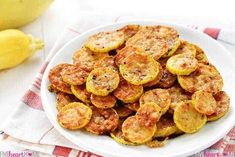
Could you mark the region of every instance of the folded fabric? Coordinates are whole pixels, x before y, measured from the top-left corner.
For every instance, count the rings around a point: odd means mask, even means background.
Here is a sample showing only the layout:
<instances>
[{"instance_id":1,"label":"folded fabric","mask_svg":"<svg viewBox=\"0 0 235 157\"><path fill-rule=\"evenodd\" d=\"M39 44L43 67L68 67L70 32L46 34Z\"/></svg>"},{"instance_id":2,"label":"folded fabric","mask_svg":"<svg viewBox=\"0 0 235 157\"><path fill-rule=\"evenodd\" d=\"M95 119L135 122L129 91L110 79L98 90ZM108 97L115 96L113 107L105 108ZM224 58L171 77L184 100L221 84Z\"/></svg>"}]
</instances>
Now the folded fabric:
<instances>
[{"instance_id":1,"label":"folded fabric","mask_svg":"<svg viewBox=\"0 0 235 157\"><path fill-rule=\"evenodd\" d=\"M51 59L60 48L67 42L73 38L79 35L83 32L89 29L102 24L119 22L120 21L125 21L126 19L130 19L130 17L126 18L125 16L97 16L95 17L90 15L90 17L85 16L72 25L66 28L62 34L58 38L54 46L48 56L41 70L38 74L30 89L28 89L23 97L19 102L19 106L13 113L6 122L2 129L4 132L4 136L3 140L10 143L32 150L47 154L65 156L79 156L86 157L84 156L94 157L99 155L94 154L83 149L75 145L66 139L56 131L45 115L40 97L40 93L41 79L44 72L47 66ZM193 156L199 156L203 157L210 156L232 156L235 151L235 128L233 128L225 137L209 148ZM233 33L231 32L215 28L202 28L193 26L189 26L204 32L221 43L225 42L230 45L235 49L235 34L231 35Z\"/></svg>"}]
</instances>

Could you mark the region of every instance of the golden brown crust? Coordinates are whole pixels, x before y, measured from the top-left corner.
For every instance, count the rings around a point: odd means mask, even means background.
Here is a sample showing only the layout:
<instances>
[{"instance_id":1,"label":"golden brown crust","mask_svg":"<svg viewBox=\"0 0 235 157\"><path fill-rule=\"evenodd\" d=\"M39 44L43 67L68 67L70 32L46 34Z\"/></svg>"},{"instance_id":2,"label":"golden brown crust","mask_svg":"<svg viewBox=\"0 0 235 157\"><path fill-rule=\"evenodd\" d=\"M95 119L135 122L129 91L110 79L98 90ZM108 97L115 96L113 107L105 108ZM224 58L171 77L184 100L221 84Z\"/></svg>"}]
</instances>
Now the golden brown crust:
<instances>
[{"instance_id":1,"label":"golden brown crust","mask_svg":"<svg viewBox=\"0 0 235 157\"><path fill-rule=\"evenodd\" d=\"M178 54L171 57L167 60L167 64L166 65L167 70L171 72L172 74L179 75L188 75L194 71L195 71L198 66L198 62L196 58L193 55L184 53L182 54Z\"/></svg>"},{"instance_id":2,"label":"golden brown crust","mask_svg":"<svg viewBox=\"0 0 235 157\"><path fill-rule=\"evenodd\" d=\"M216 102L212 94L204 91L199 91L195 92L192 96L192 103L195 109L199 112L203 114L209 115L213 114L216 110Z\"/></svg>"},{"instance_id":3,"label":"golden brown crust","mask_svg":"<svg viewBox=\"0 0 235 157\"><path fill-rule=\"evenodd\" d=\"M187 76L178 76L178 81L182 88L189 92L193 93L197 91L202 90L211 93L215 94L222 90L223 84L223 80L220 74L215 67L211 64L206 65L206 64L199 63L198 66L198 68L194 72Z\"/></svg>"},{"instance_id":4,"label":"golden brown crust","mask_svg":"<svg viewBox=\"0 0 235 157\"><path fill-rule=\"evenodd\" d=\"M86 83L86 87L87 91L88 91L96 95L102 96L106 96L111 92L117 88L119 83L119 76L118 72L111 68L107 67L105 68L97 68L93 70L92 70L87 79Z\"/></svg>"},{"instance_id":5,"label":"golden brown crust","mask_svg":"<svg viewBox=\"0 0 235 157\"><path fill-rule=\"evenodd\" d=\"M91 50L91 51L99 53L103 53L108 52L112 50L116 49L124 43L125 39L124 33L121 31L115 31L111 32L101 32L94 35L88 38L87 43L86 41L85 46Z\"/></svg>"},{"instance_id":6,"label":"golden brown crust","mask_svg":"<svg viewBox=\"0 0 235 157\"><path fill-rule=\"evenodd\" d=\"M74 95L80 100L85 103L88 104L90 103L90 99L91 93L87 91L85 85L82 85L78 86L71 86L71 90Z\"/></svg>"},{"instance_id":7,"label":"golden brown crust","mask_svg":"<svg viewBox=\"0 0 235 157\"><path fill-rule=\"evenodd\" d=\"M115 64L118 66L122 63L125 58L131 54L136 53L141 53L141 52L138 48L131 46L125 46L125 47L119 50L115 56Z\"/></svg>"},{"instance_id":8,"label":"golden brown crust","mask_svg":"<svg viewBox=\"0 0 235 157\"><path fill-rule=\"evenodd\" d=\"M136 119L138 120L140 126L143 126L150 127L157 124L155 123L160 119L161 115L161 109L162 111L161 107L160 107L156 104L152 102L148 102L150 103L145 103L144 105L140 106L140 107L137 111L136 115Z\"/></svg>"},{"instance_id":9,"label":"golden brown crust","mask_svg":"<svg viewBox=\"0 0 235 157\"><path fill-rule=\"evenodd\" d=\"M204 126L207 120L207 119L206 115L200 113L195 109L190 101L183 101L185 102L180 102L180 104L175 108L174 117L174 121L177 127L184 132L188 133L192 133L197 132L200 128Z\"/></svg>"},{"instance_id":10,"label":"golden brown crust","mask_svg":"<svg viewBox=\"0 0 235 157\"><path fill-rule=\"evenodd\" d=\"M145 87L150 87L154 86L158 83L159 83L162 78L163 74L163 69L161 65L160 64L160 63L157 62L157 64L159 64L159 70L158 74L154 80L149 82L145 84L142 85Z\"/></svg>"},{"instance_id":11,"label":"golden brown crust","mask_svg":"<svg viewBox=\"0 0 235 157\"><path fill-rule=\"evenodd\" d=\"M166 61L169 59L167 58L163 58L165 59L160 59L159 62L161 65L163 70L162 77L158 83L157 82L157 87L164 88L168 88L172 86L175 82L177 78L177 76L169 72L166 68Z\"/></svg>"},{"instance_id":12,"label":"golden brown crust","mask_svg":"<svg viewBox=\"0 0 235 157\"><path fill-rule=\"evenodd\" d=\"M90 122L85 126L86 130L92 133L99 135L107 133L109 133L115 130L118 126L119 117L115 110L111 109L99 109L95 107L92 108L93 112Z\"/></svg>"},{"instance_id":13,"label":"golden brown crust","mask_svg":"<svg viewBox=\"0 0 235 157\"><path fill-rule=\"evenodd\" d=\"M134 53L127 56L120 65L119 68L121 74L123 78L132 84L137 85L139 85L147 83L154 80L158 74L159 70L159 65L154 59L147 55L143 53Z\"/></svg>"},{"instance_id":14,"label":"golden brown crust","mask_svg":"<svg viewBox=\"0 0 235 157\"><path fill-rule=\"evenodd\" d=\"M150 90L146 92L141 96L139 100L140 104L140 106L144 105L144 104L152 102L159 106L161 108L161 112L162 114L166 113L166 112L169 108L170 107L171 99L169 92L165 89L158 89L160 88L156 89Z\"/></svg>"},{"instance_id":15,"label":"golden brown crust","mask_svg":"<svg viewBox=\"0 0 235 157\"><path fill-rule=\"evenodd\" d=\"M195 57L196 57L196 49L194 45L184 40L181 40L180 43L180 45L174 54L174 55L181 54L189 54Z\"/></svg>"},{"instance_id":16,"label":"golden brown crust","mask_svg":"<svg viewBox=\"0 0 235 157\"><path fill-rule=\"evenodd\" d=\"M135 103L131 103L125 104L126 107L133 111L137 111L140 107L139 102L133 102Z\"/></svg>"},{"instance_id":17,"label":"golden brown crust","mask_svg":"<svg viewBox=\"0 0 235 157\"><path fill-rule=\"evenodd\" d=\"M169 112L172 113L174 112L175 108L179 102L183 101L190 100L192 95L191 93L187 92L183 89L182 88L179 84L177 84L172 87L168 89L167 89L170 95L171 99L171 103L170 107Z\"/></svg>"},{"instance_id":18,"label":"golden brown crust","mask_svg":"<svg viewBox=\"0 0 235 157\"><path fill-rule=\"evenodd\" d=\"M114 91L113 93L116 98L117 96L117 98L125 103L132 103L137 101L142 94L143 92L143 86L141 85L134 85L127 82L126 80L122 79L121 80L118 86Z\"/></svg>"},{"instance_id":19,"label":"golden brown crust","mask_svg":"<svg viewBox=\"0 0 235 157\"><path fill-rule=\"evenodd\" d=\"M73 95L61 92L58 92L56 95L56 107L58 111L60 111L62 107L63 107L68 104L72 102L78 101Z\"/></svg>"},{"instance_id":20,"label":"golden brown crust","mask_svg":"<svg viewBox=\"0 0 235 157\"><path fill-rule=\"evenodd\" d=\"M119 116L120 118L124 118L130 116L133 112L133 111L126 107L122 105L117 105L119 106L115 106L114 108Z\"/></svg>"},{"instance_id":21,"label":"golden brown crust","mask_svg":"<svg viewBox=\"0 0 235 157\"><path fill-rule=\"evenodd\" d=\"M230 99L226 92L222 91L218 92L215 96L214 94L214 97L216 101L216 108L215 113L212 114L207 116L208 120L209 121L213 121L218 119L222 117L228 112L230 105Z\"/></svg>"},{"instance_id":22,"label":"golden brown crust","mask_svg":"<svg viewBox=\"0 0 235 157\"><path fill-rule=\"evenodd\" d=\"M157 121L156 127L157 125L157 129L154 136L155 137L167 137L173 134L178 131L178 129L175 124L173 120L173 119L172 115L169 114L165 114L167 115L162 116L158 122Z\"/></svg>"},{"instance_id":23,"label":"golden brown crust","mask_svg":"<svg viewBox=\"0 0 235 157\"><path fill-rule=\"evenodd\" d=\"M57 65L53 68L50 71L48 75L48 78L53 87L62 92L69 93L67 94L72 94L71 90L70 89L70 85L63 81L61 74L61 71L65 68L71 65L64 63L66 64L61 64Z\"/></svg>"},{"instance_id":24,"label":"golden brown crust","mask_svg":"<svg viewBox=\"0 0 235 157\"><path fill-rule=\"evenodd\" d=\"M92 110L87 106L82 103L77 102L73 102L63 107L59 112L57 116L58 121L61 126L68 129L73 130L74 130L82 128L86 125L87 125L91 118L92 114Z\"/></svg>"},{"instance_id":25,"label":"golden brown crust","mask_svg":"<svg viewBox=\"0 0 235 157\"><path fill-rule=\"evenodd\" d=\"M79 67L79 66L74 65L70 65L66 67L61 71L61 74L63 81L71 85L81 85L85 83L86 81L86 79L89 73L84 69Z\"/></svg>"},{"instance_id":26,"label":"golden brown crust","mask_svg":"<svg viewBox=\"0 0 235 157\"><path fill-rule=\"evenodd\" d=\"M105 56L99 60L94 64L94 68L104 68L108 67L113 68L116 70L117 70L117 66L116 66L115 62L114 58L115 60L114 56Z\"/></svg>"},{"instance_id":27,"label":"golden brown crust","mask_svg":"<svg viewBox=\"0 0 235 157\"><path fill-rule=\"evenodd\" d=\"M92 104L98 108L100 108L105 109L114 107L116 103L116 98L112 95L103 96L99 96L92 94L91 95L90 99Z\"/></svg>"},{"instance_id":28,"label":"golden brown crust","mask_svg":"<svg viewBox=\"0 0 235 157\"><path fill-rule=\"evenodd\" d=\"M194 46L196 49L196 58L200 64L201 63L208 64L209 62L207 57L205 53L199 46L194 44Z\"/></svg>"},{"instance_id":29,"label":"golden brown crust","mask_svg":"<svg viewBox=\"0 0 235 157\"><path fill-rule=\"evenodd\" d=\"M135 116L131 116L127 118L122 125L122 130L124 138L134 143L141 144L146 142L150 140L151 140L152 137L156 129L156 125L154 125L150 127L141 126L139 125L138 121Z\"/></svg>"},{"instance_id":30,"label":"golden brown crust","mask_svg":"<svg viewBox=\"0 0 235 157\"><path fill-rule=\"evenodd\" d=\"M124 33L125 39L126 41L133 36L139 31L140 27L139 25L127 25L123 27L118 30L118 31L122 31Z\"/></svg>"},{"instance_id":31,"label":"golden brown crust","mask_svg":"<svg viewBox=\"0 0 235 157\"><path fill-rule=\"evenodd\" d=\"M106 56L109 56L105 53L98 53L98 54L91 51L87 48L83 47L81 48L74 53L73 58L73 63L77 65L82 68L87 69L87 71L92 71L94 68L94 64L101 59Z\"/></svg>"},{"instance_id":32,"label":"golden brown crust","mask_svg":"<svg viewBox=\"0 0 235 157\"><path fill-rule=\"evenodd\" d=\"M154 33L152 33L154 28L148 27L141 27L141 29L131 38L126 42L126 45L132 45L138 48L139 49L143 52L151 56L156 60L157 60L166 53L167 53L168 49L168 45L166 40L162 38L158 37L159 36Z\"/></svg>"}]
</instances>

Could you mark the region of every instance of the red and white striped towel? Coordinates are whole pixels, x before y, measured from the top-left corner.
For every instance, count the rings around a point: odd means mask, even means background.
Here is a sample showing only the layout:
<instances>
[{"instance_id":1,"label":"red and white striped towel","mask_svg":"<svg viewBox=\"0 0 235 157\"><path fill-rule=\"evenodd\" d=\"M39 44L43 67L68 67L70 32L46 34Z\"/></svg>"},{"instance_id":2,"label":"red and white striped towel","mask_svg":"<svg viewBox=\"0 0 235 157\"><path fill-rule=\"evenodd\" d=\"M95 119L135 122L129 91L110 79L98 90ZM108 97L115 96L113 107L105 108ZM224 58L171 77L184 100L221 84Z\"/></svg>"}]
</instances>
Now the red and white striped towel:
<instances>
[{"instance_id":1,"label":"red and white striped towel","mask_svg":"<svg viewBox=\"0 0 235 157\"><path fill-rule=\"evenodd\" d=\"M19 106L6 122L2 129L4 133L4 137L3 140L10 143L21 147L40 152L44 154L63 156L95 157L99 156L83 149L73 144L57 132L48 120L43 110L43 109L40 97L40 91L41 79L46 67L56 52L68 41L85 31L98 25L106 23L110 23L119 21L123 21L131 18L129 17L127 18L123 16L113 17L102 16L90 17L86 17L79 19L74 25L67 27L65 31L59 36L53 48L47 58L42 68L29 90L25 94L19 102ZM209 148L199 153L194 155L194 157L208 157L221 156L230 157L235 156L235 126L225 137ZM219 29L213 28L204 28L192 27L200 30L222 43L224 42L235 48L235 34L230 32Z\"/></svg>"}]
</instances>

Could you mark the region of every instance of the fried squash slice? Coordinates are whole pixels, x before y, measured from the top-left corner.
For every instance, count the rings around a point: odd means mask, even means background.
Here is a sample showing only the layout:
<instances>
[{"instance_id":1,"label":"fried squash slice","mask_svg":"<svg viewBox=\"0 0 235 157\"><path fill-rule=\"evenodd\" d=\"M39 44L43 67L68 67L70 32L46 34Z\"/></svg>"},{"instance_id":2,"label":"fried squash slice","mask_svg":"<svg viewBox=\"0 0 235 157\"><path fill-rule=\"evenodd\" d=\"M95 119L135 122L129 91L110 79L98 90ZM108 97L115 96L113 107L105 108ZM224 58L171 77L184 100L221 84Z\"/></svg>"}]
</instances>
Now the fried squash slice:
<instances>
[{"instance_id":1,"label":"fried squash slice","mask_svg":"<svg viewBox=\"0 0 235 157\"><path fill-rule=\"evenodd\" d=\"M134 46L136 47L146 54L150 55L151 56L156 60L157 60L162 57L162 56L168 52L168 44L166 39L165 38L161 38L155 31L155 27L144 26L140 28L140 29L133 37L129 39L126 43L127 46Z\"/></svg>"},{"instance_id":2,"label":"fried squash slice","mask_svg":"<svg viewBox=\"0 0 235 157\"><path fill-rule=\"evenodd\" d=\"M140 104L140 106L142 106L147 103L153 102L154 103L161 108L161 114L165 114L169 108L171 103L171 98L169 93L166 89L162 89L158 88L157 89L153 89L146 92L141 96L139 100Z\"/></svg>"},{"instance_id":3,"label":"fried squash slice","mask_svg":"<svg viewBox=\"0 0 235 157\"><path fill-rule=\"evenodd\" d=\"M188 75L197 69L198 65L198 63L197 59L193 56L189 54L177 54L179 55L175 55L169 58L166 65L167 70L171 72L172 74L179 75Z\"/></svg>"},{"instance_id":4,"label":"fried squash slice","mask_svg":"<svg viewBox=\"0 0 235 157\"><path fill-rule=\"evenodd\" d=\"M195 109L199 112L203 114L209 115L213 114L216 110L216 101L211 93L210 93L203 91L199 91L195 92L192 96L192 103Z\"/></svg>"},{"instance_id":5,"label":"fried squash slice","mask_svg":"<svg viewBox=\"0 0 235 157\"><path fill-rule=\"evenodd\" d=\"M61 74L63 81L71 85L81 85L85 83L86 82L86 78L88 77L89 72L84 69L79 67L80 66L72 65L72 64L64 68L61 72Z\"/></svg>"},{"instance_id":6,"label":"fried squash slice","mask_svg":"<svg viewBox=\"0 0 235 157\"><path fill-rule=\"evenodd\" d=\"M199 62L198 67L194 72L187 76L183 76L183 75L177 77L178 79L178 81L182 88L191 93L193 93L197 91L202 90L210 93L215 94L222 90L223 84L223 80L220 74L215 67L211 64L206 64L200 63Z\"/></svg>"},{"instance_id":7,"label":"fried squash slice","mask_svg":"<svg viewBox=\"0 0 235 157\"><path fill-rule=\"evenodd\" d=\"M156 125L157 127L157 129L154 135L154 137L167 137L177 132L178 129L175 124L173 120L173 119L172 115L167 114L167 115L162 116L159 121L158 121Z\"/></svg>"},{"instance_id":8,"label":"fried squash slice","mask_svg":"<svg viewBox=\"0 0 235 157\"><path fill-rule=\"evenodd\" d=\"M98 108L107 109L107 108L111 108L115 106L117 100L116 99L113 95L109 94L111 95L103 96L99 96L92 94L91 95L90 99L92 104Z\"/></svg>"},{"instance_id":9,"label":"fried squash slice","mask_svg":"<svg viewBox=\"0 0 235 157\"><path fill-rule=\"evenodd\" d=\"M87 42L85 43L85 47L89 48L92 51L98 53L103 53L108 52L112 50L116 49L123 44L125 40L125 36L123 32L121 31L114 31L112 32L101 32L94 35L88 38Z\"/></svg>"},{"instance_id":10,"label":"fried squash slice","mask_svg":"<svg viewBox=\"0 0 235 157\"><path fill-rule=\"evenodd\" d=\"M135 54L131 54L125 58L119 67L120 72L123 78L132 84L137 85L139 85L147 83L154 80L157 76L159 72L159 65L154 59L147 55L142 53L137 53Z\"/></svg>"},{"instance_id":11,"label":"fried squash slice","mask_svg":"<svg viewBox=\"0 0 235 157\"><path fill-rule=\"evenodd\" d=\"M91 93L87 91L85 85L82 85L78 86L71 86L71 90L72 92L78 99L86 104L89 104L90 103L90 99Z\"/></svg>"},{"instance_id":12,"label":"fried squash slice","mask_svg":"<svg viewBox=\"0 0 235 157\"><path fill-rule=\"evenodd\" d=\"M101 135L107 133L113 132L118 126L119 121L119 117L115 110L111 108L109 109L101 109L94 107L92 107L92 112L93 110L92 116L90 121L85 127L85 129L89 132L97 135Z\"/></svg>"},{"instance_id":13,"label":"fried squash slice","mask_svg":"<svg viewBox=\"0 0 235 157\"><path fill-rule=\"evenodd\" d=\"M64 82L61 75L61 71L65 68L71 65L69 64L63 63L65 64L61 64L57 65L51 69L48 75L48 80L50 81L51 85L51 87L56 88L54 89L68 94L72 94L71 90L70 89L70 85L68 83Z\"/></svg>"},{"instance_id":14,"label":"fried squash slice","mask_svg":"<svg viewBox=\"0 0 235 157\"><path fill-rule=\"evenodd\" d=\"M151 140L156 130L156 125L150 126L152 127L140 126L138 121L135 116L131 116L127 118L122 125L122 130L124 138L130 141L131 142L138 144L142 144L147 142Z\"/></svg>"},{"instance_id":15,"label":"fried squash slice","mask_svg":"<svg viewBox=\"0 0 235 157\"><path fill-rule=\"evenodd\" d=\"M143 86L141 85L134 85L129 83L125 80L122 78L118 86L114 91L113 93L115 97L122 101L122 102L127 103L133 103L137 101L142 94L143 92Z\"/></svg>"},{"instance_id":16,"label":"fried squash slice","mask_svg":"<svg viewBox=\"0 0 235 157\"><path fill-rule=\"evenodd\" d=\"M216 101L216 108L215 113L212 114L207 116L208 121L213 121L217 120L225 115L229 110L230 103L230 99L229 97L225 91L221 91L219 92L215 95L214 96L214 97Z\"/></svg>"},{"instance_id":17,"label":"fried squash slice","mask_svg":"<svg viewBox=\"0 0 235 157\"><path fill-rule=\"evenodd\" d=\"M173 119L174 117L174 121L177 127L178 128L184 132L187 133L193 133L199 131L205 124L207 120L207 119L206 115L199 113L193 106L191 102L192 101L185 101L183 102L178 102L180 103L175 109Z\"/></svg>"},{"instance_id":18,"label":"fried squash slice","mask_svg":"<svg viewBox=\"0 0 235 157\"><path fill-rule=\"evenodd\" d=\"M119 81L120 81L118 72L111 68L107 67L108 68L97 68L91 71L89 75L88 76L86 83L86 87L87 91L99 96L106 96L118 87Z\"/></svg>"},{"instance_id":19,"label":"fried squash slice","mask_svg":"<svg viewBox=\"0 0 235 157\"><path fill-rule=\"evenodd\" d=\"M156 104L152 102L148 102L150 103L145 103L144 105L140 106L140 107L137 111L136 115L136 119L137 119L141 127L142 126L150 127L157 124L155 123L160 119L161 115L161 109L162 111L161 107L160 107Z\"/></svg>"},{"instance_id":20,"label":"fried squash slice","mask_svg":"<svg viewBox=\"0 0 235 157\"><path fill-rule=\"evenodd\" d=\"M76 102L72 102L74 103L70 103L62 108L59 112L57 116L58 121L60 125L64 128L72 130L74 130L82 128L88 124L90 120L92 115L92 109L82 103Z\"/></svg>"}]
</instances>

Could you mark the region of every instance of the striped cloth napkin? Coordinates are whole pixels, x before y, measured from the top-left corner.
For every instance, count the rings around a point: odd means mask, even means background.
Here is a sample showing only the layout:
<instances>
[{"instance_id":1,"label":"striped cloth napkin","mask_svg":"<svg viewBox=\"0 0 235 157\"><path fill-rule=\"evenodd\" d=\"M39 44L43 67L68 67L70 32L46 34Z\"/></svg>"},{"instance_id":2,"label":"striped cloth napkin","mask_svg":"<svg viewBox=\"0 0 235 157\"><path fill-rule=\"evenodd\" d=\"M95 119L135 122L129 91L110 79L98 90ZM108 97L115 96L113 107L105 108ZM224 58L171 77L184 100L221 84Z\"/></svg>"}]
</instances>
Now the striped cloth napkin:
<instances>
[{"instance_id":1,"label":"striped cloth napkin","mask_svg":"<svg viewBox=\"0 0 235 157\"><path fill-rule=\"evenodd\" d=\"M116 17L98 16L94 17L85 17L80 19L74 24L66 28L63 33L59 36L40 71L32 85L25 94L19 102L19 107L13 113L6 122L1 129L3 132L3 141L31 150L39 152L43 157L45 154L52 155L61 156L65 156L92 157L98 157L99 155L87 151L73 144L57 132L48 120L44 112L40 97L40 93L41 79L46 67L51 59L60 48L67 42L73 38L77 36L83 32L89 29L99 25L109 23L113 23L127 20L128 18L121 16ZM215 144L209 148L197 154L193 155L193 157L208 157L221 156L230 157L235 156L235 126L227 135ZM231 46L233 46L235 51L235 34L230 32L219 29L213 28L202 28L190 26L196 29L200 30L222 43L225 42ZM131 19L133 20L133 16Z\"/></svg>"}]
</instances>

